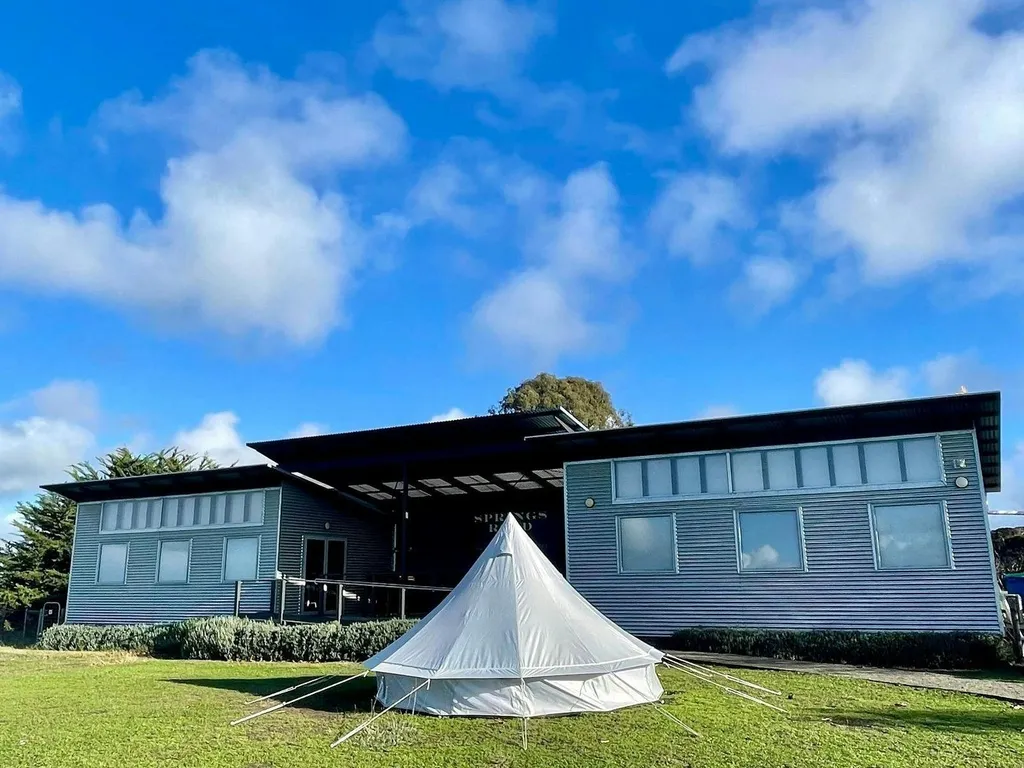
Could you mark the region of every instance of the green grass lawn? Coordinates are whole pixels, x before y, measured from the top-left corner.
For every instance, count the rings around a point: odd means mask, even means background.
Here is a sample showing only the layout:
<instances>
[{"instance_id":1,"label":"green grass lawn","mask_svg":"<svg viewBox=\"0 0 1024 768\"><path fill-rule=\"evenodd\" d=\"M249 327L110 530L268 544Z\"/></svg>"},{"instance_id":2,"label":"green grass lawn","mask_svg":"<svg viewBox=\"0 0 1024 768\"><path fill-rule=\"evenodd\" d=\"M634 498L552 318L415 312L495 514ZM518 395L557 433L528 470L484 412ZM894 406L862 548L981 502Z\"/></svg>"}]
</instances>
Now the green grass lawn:
<instances>
[{"instance_id":1,"label":"green grass lawn","mask_svg":"<svg viewBox=\"0 0 1024 768\"><path fill-rule=\"evenodd\" d=\"M151 660L116 654L58 654L0 648L0 767L61 768L172 766L204 768L299 768L305 766L630 766L789 766L1004 766L1018 768L1024 764L1024 710L994 700L810 675L748 671L740 673L748 679L787 693L788 716L745 702L673 671L662 669L666 709L703 734L700 740L690 737L655 708L647 706L610 714L541 719L528 723L529 751L522 751L519 720L436 718L389 713L350 742L330 751L327 744L366 717L374 686L369 677L241 726L229 727L228 721L257 709L246 701L310 676L356 670L356 666Z\"/></svg>"}]
</instances>

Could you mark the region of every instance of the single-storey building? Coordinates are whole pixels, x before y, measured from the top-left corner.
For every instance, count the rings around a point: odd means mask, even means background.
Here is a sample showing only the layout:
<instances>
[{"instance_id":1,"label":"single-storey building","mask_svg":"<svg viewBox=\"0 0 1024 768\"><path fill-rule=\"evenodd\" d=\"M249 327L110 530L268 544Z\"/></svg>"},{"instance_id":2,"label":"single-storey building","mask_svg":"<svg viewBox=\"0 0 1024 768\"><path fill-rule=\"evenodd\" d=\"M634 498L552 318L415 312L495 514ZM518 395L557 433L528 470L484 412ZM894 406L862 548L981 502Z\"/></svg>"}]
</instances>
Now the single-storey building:
<instances>
[{"instance_id":1,"label":"single-storey building","mask_svg":"<svg viewBox=\"0 0 1024 768\"><path fill-rule=\"evenodd\" d=\"M560 409L253 443L269 464L45 486L79 503L66 617L76 623L154 622L235 612L297 619L394 614L396 594L382 584L449 587L458 581L508 513L515 514L545 553L585 598L630 632L656 638L690 626L1002 632L985 493L1000 489L999 393L982 393L593 431ZM409 614L423 613L440 599L440 593L409 592Z\"/></svg>"}]
</instances>

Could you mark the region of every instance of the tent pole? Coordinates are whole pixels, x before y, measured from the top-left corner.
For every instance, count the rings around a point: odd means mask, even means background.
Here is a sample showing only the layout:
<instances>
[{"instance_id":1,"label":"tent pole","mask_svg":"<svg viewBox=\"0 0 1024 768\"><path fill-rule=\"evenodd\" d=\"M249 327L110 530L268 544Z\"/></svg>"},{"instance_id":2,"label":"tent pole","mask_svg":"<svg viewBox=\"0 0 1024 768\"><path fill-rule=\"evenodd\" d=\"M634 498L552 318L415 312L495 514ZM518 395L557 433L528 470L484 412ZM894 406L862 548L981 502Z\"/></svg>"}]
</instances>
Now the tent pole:
<instances>
[{"instance_id":1,"label":"tent pole","mask_svg":"<svg viewBox=\"0 0 1024 768\"><path fill-rule=\"evenodd\" d=\"M427 680L415 688L410 692L384 709L380 712L372 716L366 721L338 739L329 746L334 748L365 728L377 719L402 702L414 695L419 690L428 685L430 681Z\"/></svg>"},{"instance_id":2,"label":"tent pole","mask_svg":"<svg viewBox=\"0 0 1024 768\"><path fill-rule=\"evenodd\" d=\"M782 696L781 692L766 688L742 679L695 663L683 658L668 654L664 654L665 658L677 663L702 672L708 675L718 676L731 681L762 692L778 696Z\"/></svg>"},{"instance_id":3,"label":"tent pole","mask_svg":"<svg viewBox=\"0 0 1024 768\"><path fill-rule=\"evenodd\" d=\"M311 692L298 697L290 701L281 703L234 721L229 724L233 726L272 712L299 701L313 696L357 678L363 677L369 674L369 669L363 672L330 684Z\"/></svg>"},{"instance_id":4,"label":"tent pole","mask_svg":"<svg viewBox=\"0 0 1024 768\"><path fill-rule=\"evenodd\" d=\"M245 703L251 705L298 689L335 676L335 675L323 675L283 689Z\"/></svg>"},{"instance_id":5,"label":"tent pole","mask_svg":"<svg viewBox=\"0 0 1024 768\"><path fill-rule=\"evenodd\" d=\"M697 738L701 738L700 734L695 730L673 715L661 706L654 702L653 706L665 716L679 725L691 735Z\"/></svg>"}]
</instances>

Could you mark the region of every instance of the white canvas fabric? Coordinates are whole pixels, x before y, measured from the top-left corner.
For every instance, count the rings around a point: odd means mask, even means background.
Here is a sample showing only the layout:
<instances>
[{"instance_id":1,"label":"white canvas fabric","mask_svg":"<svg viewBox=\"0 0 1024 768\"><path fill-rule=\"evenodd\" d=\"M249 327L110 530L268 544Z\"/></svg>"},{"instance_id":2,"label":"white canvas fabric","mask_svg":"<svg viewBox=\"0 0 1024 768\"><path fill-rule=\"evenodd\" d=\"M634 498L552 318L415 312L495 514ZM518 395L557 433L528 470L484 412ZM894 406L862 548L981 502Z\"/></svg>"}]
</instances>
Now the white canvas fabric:
<instances>
[{"instance_id":1,"label":"white canvas fabric","mask_svg":"<svg viewBox=\"0 0 1024 768\"><path fill-rule=\"evenodd\" d=\"M653 668L663 654L615 625L580 596L538 549L511 514L457 587L429 614L412 629L364 664L378 675L378 699L385 705L393 704L427 679L432 683L396 707L445 715L531 716L607 710L654 701L663 693Z\"/></svg>"}]
</instances>

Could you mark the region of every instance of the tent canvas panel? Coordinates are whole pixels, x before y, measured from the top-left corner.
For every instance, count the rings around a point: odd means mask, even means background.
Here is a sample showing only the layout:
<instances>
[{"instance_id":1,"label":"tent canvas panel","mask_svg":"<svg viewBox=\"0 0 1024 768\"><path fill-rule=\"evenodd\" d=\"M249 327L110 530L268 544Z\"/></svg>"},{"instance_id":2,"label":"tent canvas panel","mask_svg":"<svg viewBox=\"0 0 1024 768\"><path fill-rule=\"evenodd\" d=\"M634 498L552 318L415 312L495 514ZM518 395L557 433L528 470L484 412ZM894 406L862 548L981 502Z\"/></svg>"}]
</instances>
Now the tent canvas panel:
<instances>
[{"instance_id":1,"label":"tent canvas panel","mask_svg":"<svg viewBox=\"0 0 1024 768\"><path fill-rule=\"evenodd\" d=\"M609 711L659 700L664 691L652 665L598 675L574 675L521 680L517 678L465 679L432 679L429 686L399 704L396 708L426 714L450 716L531 717ZM385 707L401 699L423 682L423 678L377 673L377 698Z\"/></svg>"}]
</instances>

